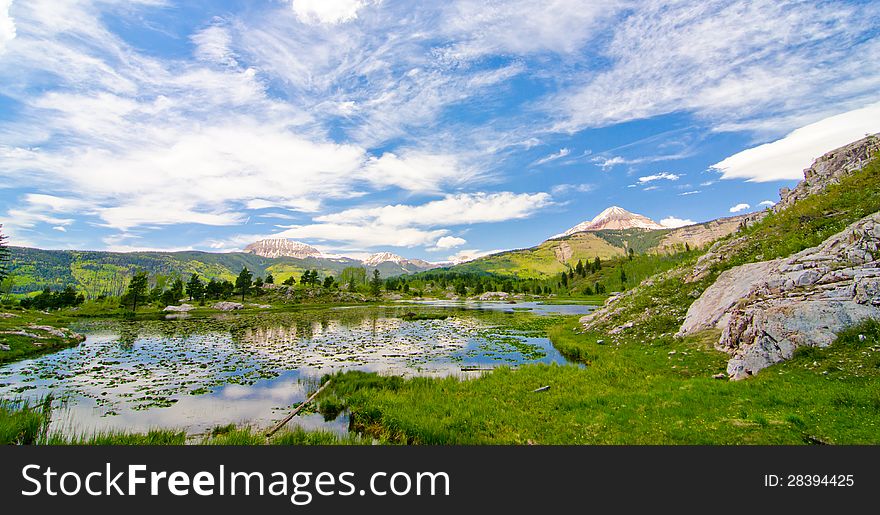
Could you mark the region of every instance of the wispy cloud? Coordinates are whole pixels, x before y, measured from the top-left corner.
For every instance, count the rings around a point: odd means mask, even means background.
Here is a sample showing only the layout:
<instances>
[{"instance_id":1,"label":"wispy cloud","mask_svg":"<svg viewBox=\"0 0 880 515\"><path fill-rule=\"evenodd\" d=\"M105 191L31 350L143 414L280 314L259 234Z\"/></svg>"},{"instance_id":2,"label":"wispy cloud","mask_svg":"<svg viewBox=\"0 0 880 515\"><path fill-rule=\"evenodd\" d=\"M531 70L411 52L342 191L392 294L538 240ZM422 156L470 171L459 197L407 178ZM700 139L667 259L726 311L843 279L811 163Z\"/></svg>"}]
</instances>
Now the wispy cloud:
<instances>
[{"instance_id":1,"label":"wispy cloud","mask_svg":"<svg viewBox=\"0 0 880 515\"><path fill-rule=\"evenodd\" d=\"M569 155L571 151L567 148L561 148L558 152L552 153L535 161L532 166L539 166L547 163L553 161L563 158Z\"/></svg>"},{"instance_id":2,"label":"wispy cloud","mask_svg":"<svg viewBox=\"0 0 880 515\"><path fill-rule=\"evenodd\" d=\"M586 183L580 184L559 184L552 187L551 192L555 195L564 195L572 193L588 193L594 191L596 188L596 184Z\"/></svg>"},{"instance_id":3,"label":"wispy cloud","mask_svg":"<svg viewBox=\"0 0 880 515\"><path fill-rule=\"evenodd\" d=\"M581 82L546 103L548 109L559 114L558 128L568 130L602 126L686 110L717 125L736 123L738 131L752 124L756 127L766 126L767 119L787 119L788 123L806 124L802 115L797 123L791 115L812 113L813 120L832 103L865 101L876 97L880 79L874 68L863 65L880 54L880 41L873 36L880 7L875 4L852 4L838 1L815 3L768 0L745 2L686 0L673 3L654 1L644 2L623 16L608 45L600 51L610 64L603 73L584 72Z\"/></svg>"},{"instance_id":4,"label":"wispy cloud","mask_svg":"<svg viewBox=\"0 0 880 515\"><path fill-rule=\"evenodd\" d=\"M640 177L638 179L639 184L644 184L660 180L677 181L681 176L681 175L665 172L661 172L661 173Z\"/></svg>"}]
</instances>

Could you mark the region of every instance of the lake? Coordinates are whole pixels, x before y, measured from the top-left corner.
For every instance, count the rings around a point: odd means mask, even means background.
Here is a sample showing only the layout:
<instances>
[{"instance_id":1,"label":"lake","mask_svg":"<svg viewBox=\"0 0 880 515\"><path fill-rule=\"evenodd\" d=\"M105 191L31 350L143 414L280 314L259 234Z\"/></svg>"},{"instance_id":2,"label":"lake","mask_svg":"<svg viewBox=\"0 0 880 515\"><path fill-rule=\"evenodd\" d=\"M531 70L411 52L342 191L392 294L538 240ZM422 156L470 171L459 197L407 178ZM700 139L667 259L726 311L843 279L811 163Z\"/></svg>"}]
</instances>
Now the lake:
<instances>
[{"instance_id":1,"label":"lake","mask_svg":"<svg viewBox=\"0 0 880 515\"><path fill-rule=\"evenodd\" d=\"M283 416L312 390L322 375L342 370L359 370L406 376L448 376L475 377L494 366L515 366L527 363L568 363L545 336L543 328L560 316L588 313L594 306L527 303L441 301L391 306L313 308L256 314L224 313L209 317L157 321L87 320L70 326L87 337L82 344L59 352L0 367L0 398L36 398L51 392L64 399L64 408L53 415L53 429L70 435L110 430L146 431L152 428L179 428L195 435L229 423L268 427ZM316 412L299 416L291 422L307 429L320 428L345 433L349 422L345 414L329 422Z\"/></svg>"}]
</instances>

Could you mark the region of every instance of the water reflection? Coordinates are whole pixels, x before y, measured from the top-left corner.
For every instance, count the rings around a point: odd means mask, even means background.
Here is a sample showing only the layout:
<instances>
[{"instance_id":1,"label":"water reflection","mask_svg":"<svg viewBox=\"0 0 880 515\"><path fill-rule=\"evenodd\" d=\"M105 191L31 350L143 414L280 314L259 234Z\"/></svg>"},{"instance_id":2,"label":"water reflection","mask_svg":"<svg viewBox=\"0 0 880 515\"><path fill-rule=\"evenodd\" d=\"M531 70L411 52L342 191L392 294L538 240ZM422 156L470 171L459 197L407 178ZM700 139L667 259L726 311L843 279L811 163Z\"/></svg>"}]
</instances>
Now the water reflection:
<instances>
[{"instance_id":1,"label":"water reflection","mask_svg":"<svg viewBox=\"0 0 880 515\"><path fill-rule=\"evenodd\" d=\"M299 312L251 315L220 315L213 318L152 321L95 320L81 323L74 328L88 337L81 345L60 352L0 367L0 397L36 397L49 392L70 397L66 415L53 423L70 434L110 429L144 431L154 427L184 428L189 432L206 431L217 424L248 423L265 428L283 415L291 404L301 401L306 391L299 381L339 370L354 369L409 376L463 374L462 370L534 362L566 362L546 338L508 328L510 317L497 312L442 309L446 319L401 319L412 307L400 308L319 309ZM296 417L303 427L320 427L343 431L346 423L344 418L326 423L319 414ZM423 308L419 313L432 314L431 309Z\"/></svg>"}]
</instances>

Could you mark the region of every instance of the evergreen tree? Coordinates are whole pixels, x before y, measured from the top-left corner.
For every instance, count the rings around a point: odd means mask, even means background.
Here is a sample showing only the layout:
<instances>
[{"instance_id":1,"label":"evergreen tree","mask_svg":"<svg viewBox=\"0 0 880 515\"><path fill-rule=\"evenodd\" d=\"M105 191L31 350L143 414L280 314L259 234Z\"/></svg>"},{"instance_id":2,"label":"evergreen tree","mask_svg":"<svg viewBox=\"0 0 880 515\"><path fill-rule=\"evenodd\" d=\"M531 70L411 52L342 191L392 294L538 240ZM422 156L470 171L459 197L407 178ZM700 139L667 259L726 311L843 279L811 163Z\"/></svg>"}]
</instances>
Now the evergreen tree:
<instances>
[{"instance_id":1,"label":"evergreen tree","mask_svg":"<svg viewBox=\"0 0 880 515\"><path fill-rule=\"evenodd\" d=\"M193 273L190 279L186 285L186 293L189 297L191 301L200 301L204 299L206 291L206 287L199 278L197 274Z\"/></svg>"},{"instance_id":2,"label":"evergreen tree","mask_svg":"<svg viewBox=\"0 0 880 515\"><path fill-rule=\"evenodd\" d=\"M333 287L334 285L335 280L333 276L328 276L324 279L323 283L323 287L329 289Z\"/></svg>"},{"instance_id":3,"label":"evergreen tree","mask_svg":"<svg viewBox=\"0 0 880 515\"><path fill-rule=\"evenodd\" d=\"M265 279L265 284L274 284L274 277L270 272Z\"/></svg>"},{"instance_id":4,"label":"evergreen tree","mask_svg":"<svg viewBox=\"0 0 880 515\"><path fill-rule=\"evenodd\" d=\"M243 267L235 282L235 287L239 292L241 296L242 302L244 302L245 295L247 294L252 286L252 273L245 267Z\"/></svg>"},{"instance_id":5,"label":"evergreen tree","mask_svg":"<svg viewBox=\"0 0 880 515\"><path fill-rule=\"evenodd\" d=\"M688 242L685 242L685 250L686 252L690 252L690 248Z\"/></svg>"},{"instance_id":6,"label":"evergreen tree","mask_svg":"<svg viewBox=\"0 0 880 515\"><path fill-rule=\"evenodd\" d=\"M621 265L620 272L620 280L622 284L625 284L627 281L627 277L624 269Z\"/></svg>"},{"instance_id":7,"label":"evergreen tree","mask_svg":"<svg viewBox=\"0 0 880 515\"><path fill-rule=\"evenodd\" d=\"M593 272L599 272L601 269L601 261L599 257L600 256L596 256L593 262L592 269Z\"/></svg>"},{"instance_id":8,"label":"evergreen tree","mask_svg":"<svg viewBox=\"0 0 880 515\"><path fill-rule=\"evenodd\" d=\"M258 290L261 289L264 283L263 279L261 277L257 277L254 281L254 287L258 289Z\"/></svg>"},{"instance_id":9,"label":"evergreen tree","mask_svg":"<svg viewBox=\"0 0 880 515\"><path fill-rule=\"evenodd\" d=\"M633 260L634 254L634 249L630 247L628 250L628 258L631 262Z\"/></svg>"},{"instance_id":10,"label":"evergreen tree","mask_svg":"<svg viewBox=\"0 0 880 515\"><path fill-rule=\"evenodd\" d=\"M378 269L374 269L372 281L371 279L370 283L370 287L372 295L377 297L380 293L381 283L380 277L380 273Z\"/></svg>"},{"instance_id":11,"label":"evergreen tree","mask_svg":"<svg viewBox=\"0 0 880 515\"><path fill-rule=\"evenodd\" d=\"M145 271L142 270L135 273L130 282L125 297L127 301L131 303L132 307L132 311L136 312L138 304L146 295L148 284L148 277Z\"/></svg>"},{"instance_id":12,"label":"evergreen tree","mask_svg":"<svg viewBox=\"0 0 880 515\"><path fill-rule=\"evenodd\" d=\"M7 237L0 232L0 281L6 278L8 274L8 270L9 250L7 246ZM0 229L2 229L2 224L0 224Z\"/></svg>"},{"instance_id":13,"label":"evergreen tree","mask_svg":"<svg viewBox=\"0 0 880 515\"><path fill-rule=\"evenodd\" d=\"M561 277L561 284L566 287L568 286L568 279L569 281L568 275L564 272L562 272Z\"/></svg>"},{"instance_id":14,"label":"evergreen tree","mask_svg":"<svg viewBox=\"0 0 880 515\"><path fill-rule=\"evenodd\" d=\"M582 262L583 261L579 259L576 265L575 269L576 273L582 277L586 276L585 275L585 271L584 266Z\"/></svg>"},{"instance_id":15,"label":"evergreen tree","mask_svg":"<svg viewBox=\"0 0 880 515\"><path fill-rule=\"evenodd\" d=\"M282 282L282 285L288 286L292 286L296 283L294 276L292 275Z\"/></svg>"},{"instance_id":16,"label":"evergreen tree","mask_svg":"<svg viewBox=\"0 0 880 515\"><path fill-rule=\"evenodd\" d=\"M219 299L222 294L222 287L221 283L217 281L213 278L211 278L205 287L205 293L206 297L213 299Z\"/></svg>"}]
</instances>

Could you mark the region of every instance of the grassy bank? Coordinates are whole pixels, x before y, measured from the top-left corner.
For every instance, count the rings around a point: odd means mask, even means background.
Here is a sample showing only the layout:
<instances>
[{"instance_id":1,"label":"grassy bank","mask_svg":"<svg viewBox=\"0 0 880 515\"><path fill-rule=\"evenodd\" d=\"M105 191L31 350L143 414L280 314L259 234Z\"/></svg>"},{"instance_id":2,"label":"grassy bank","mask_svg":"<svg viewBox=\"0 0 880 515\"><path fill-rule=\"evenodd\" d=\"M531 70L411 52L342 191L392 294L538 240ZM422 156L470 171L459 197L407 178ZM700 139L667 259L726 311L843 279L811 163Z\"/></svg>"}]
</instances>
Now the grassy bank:
<instances>
[{"instance_id":1,"label":"grassy bank","mask_svg":"<svg viewBox=\"0 0 880 515\"><path fill-rule=\"evenodd\" d=\"M798 352L792 360L772 366L746 381L730 382L711 378L725 369L728 356L712 348L719 335L711 332L683 339L673 339L689 307L723 270L745 263L785 256L817 244L861 218L880 209L880 158L832 186L726 239L726 251L701 280L684 282L702 252L688 252L675 266L628 291L599 314L586 333L574 317L548 330L555 346L570 359L586 363L586 367L525 366L516 371L501 369L473 381L414 379L405 381L350 373L334 378L333 389L323 401L337 409L349 407L355 429L397 442L431 444L475 443L620 444L717 444L880 443L880 325L872 321L843 332L828 349L807 348ZM547 385L549 390L533 392Z\"/></svg>"},{"instance_id":2,"label":"grassy bank","mask_svg":"<svg viewBox=\"0 0 880 515\"><path fill-rule=\"evenodd\" d=\"M343 405L352 410L353 428L366 434L399 443L424 444L729 444L880 443L880 325L872 321L842 334L831 347L800 352L793 360L771 367L749 381L730 382L710 377L724 369L727 356L710 348L716 333L678 341L666 336L641 346L597 344L600 334L576 334L572 322L551 330L553 341L561 349L579 353L589 364L585 369L572 366L525 366L517 370L499 369L477 380L398 378L351 372L334 377L333 390L321 402L337 410ZM533 391L549 385L548 391Z\"/></svg>"}]
</instances>

